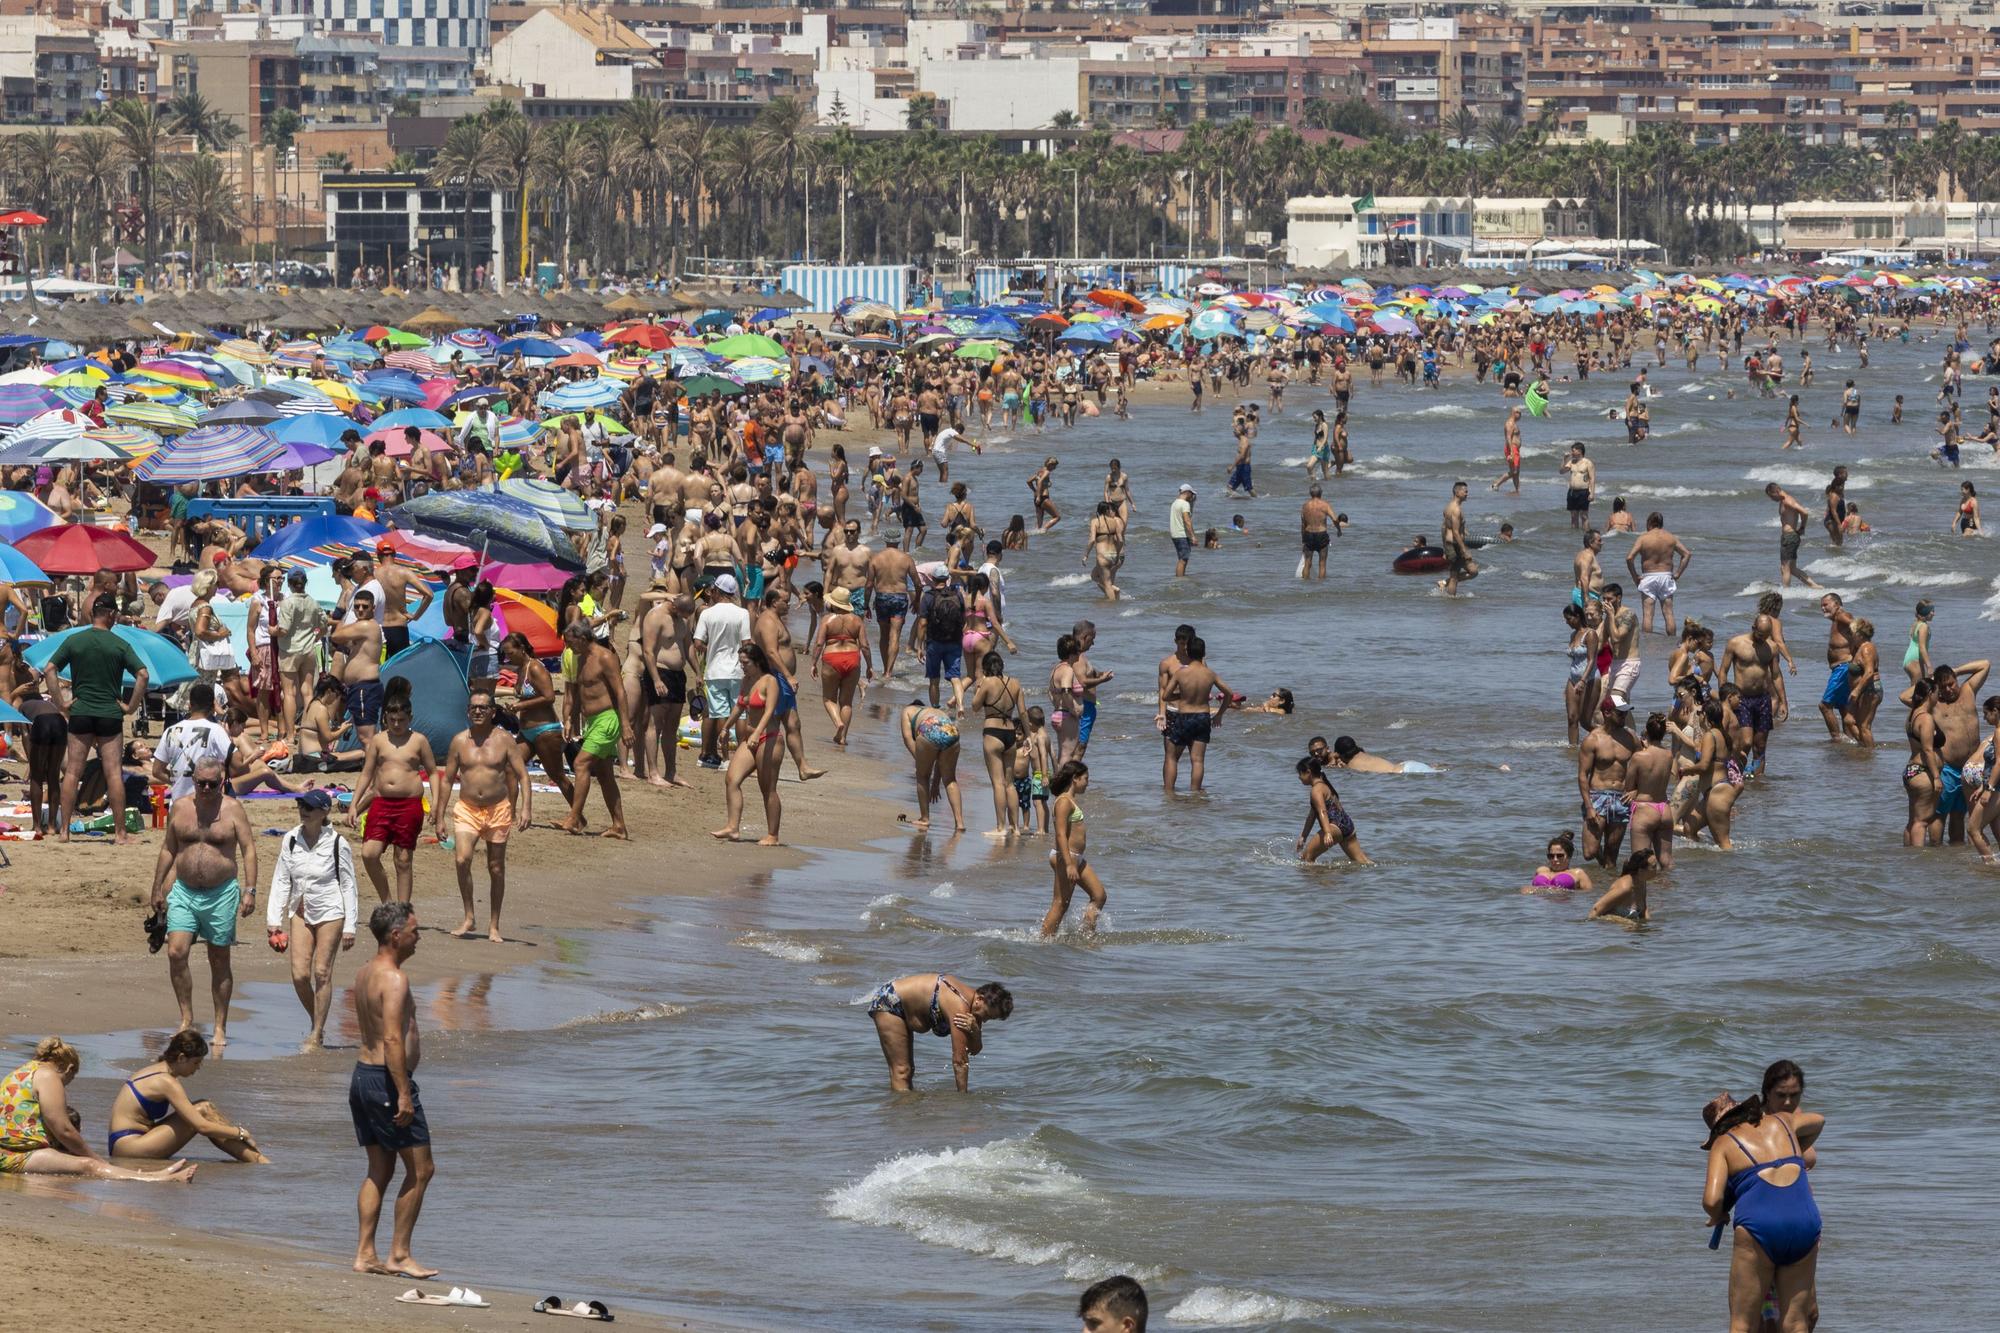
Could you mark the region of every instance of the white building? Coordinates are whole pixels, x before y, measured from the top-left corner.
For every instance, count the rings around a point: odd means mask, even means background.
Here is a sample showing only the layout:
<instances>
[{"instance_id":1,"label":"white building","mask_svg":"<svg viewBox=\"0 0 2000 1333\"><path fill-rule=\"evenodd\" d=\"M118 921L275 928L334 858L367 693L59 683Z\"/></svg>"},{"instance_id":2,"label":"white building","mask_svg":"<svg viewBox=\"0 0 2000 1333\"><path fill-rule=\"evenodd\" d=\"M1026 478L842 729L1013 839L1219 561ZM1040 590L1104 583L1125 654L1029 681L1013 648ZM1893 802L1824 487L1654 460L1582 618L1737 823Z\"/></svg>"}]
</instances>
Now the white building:
<instances>
[{"instance_id":1,"label":"white building","mask_svg":"<svg viewBox=\"0 0 2000 1333\"><path fill-rule=\"evenodd\" d=\"M1305 196L1287 200L1286 257L1290 264L1324 268L1461 263L1471 247L1476 201L1468 197L1386 196L1369 199L1340 196Z\"/></svg>"},{"instance_id":2,"label":"white building","mask_svg":"<svg viewBox=\"0 0 2000 1333\"><path fill-rule=\"evenodd\" d=\"M487 68L493 82L521 87L531 96L560 99L627 100L635 94L635 67L656 65L652 46L630 28L605 14L562 8L542 8L492 46Z\"/></svg>"},{"instance_id":3,"label":"white building","mask_svg":"<svg viewBox=\"0 0 2000 1333\"><path fill-rule=\"evenodd\" d=\"M1946 204L1945 229L1944 238L1952 256L1988 254L2000 251L2000 204L1980 202Z\"/></svg>"},{"instance_id":4,"label":"white building","mask_svg":"<svg viewBox=\"0 0 2000 1333\"><path fill-rule=\"evenodd\" d=\"M1946 249L1946 205L1914 201L1803 201L1779 205L1781 247L1811 256L1854 250L1940 253Z\"/></svg>"}]
</instances>

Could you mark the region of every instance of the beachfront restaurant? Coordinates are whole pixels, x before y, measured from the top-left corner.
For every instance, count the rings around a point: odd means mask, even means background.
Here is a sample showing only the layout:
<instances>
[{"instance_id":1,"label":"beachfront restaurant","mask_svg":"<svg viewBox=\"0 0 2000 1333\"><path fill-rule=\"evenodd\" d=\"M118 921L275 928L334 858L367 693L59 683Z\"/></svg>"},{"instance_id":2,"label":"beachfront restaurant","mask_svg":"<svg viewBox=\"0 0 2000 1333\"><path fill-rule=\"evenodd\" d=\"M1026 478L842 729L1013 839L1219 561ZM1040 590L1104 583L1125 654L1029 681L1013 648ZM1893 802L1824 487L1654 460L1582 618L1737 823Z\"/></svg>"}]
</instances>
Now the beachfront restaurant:
<instances>
[{"instance_id":1,"label":"beachfront restaurant","mask_svg":"<svg viewBox=\"0 0 2000 1333\"><path fill-rule=\"evenodd\" d=\"M1941 255L1946 249L1946 206L1937 202L1903 201L1803 201L1779 205L1782 248L1802 257L1813 258L1856 249L1922 252Z\"/></svg>"},{"instance_id":2,"label":"beachfront restaurant","mask_svg":"<svg viewBox=\"0 0 2000 1333\"><path fill-rule=\"evenodd\" d=\"M1292 265L1317 268L1443 265L1460 263L1471 246L1474 199L1467 197L1411 196L1302 196L1287 200L1286 258Z\"/></svg>"}]
</instances>

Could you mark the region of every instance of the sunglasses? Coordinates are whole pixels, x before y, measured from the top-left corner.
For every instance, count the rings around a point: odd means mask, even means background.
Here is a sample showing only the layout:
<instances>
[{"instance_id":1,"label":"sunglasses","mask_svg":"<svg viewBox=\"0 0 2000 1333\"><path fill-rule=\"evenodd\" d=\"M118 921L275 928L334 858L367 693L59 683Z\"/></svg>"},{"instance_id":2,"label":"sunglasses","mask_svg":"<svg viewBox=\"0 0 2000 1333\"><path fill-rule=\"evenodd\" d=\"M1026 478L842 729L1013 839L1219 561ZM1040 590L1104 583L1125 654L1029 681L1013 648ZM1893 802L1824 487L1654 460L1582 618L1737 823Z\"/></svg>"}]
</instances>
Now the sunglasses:
<instances>
[{"instance_id":1,"label":"sunglasses","mask_svg":"<svg viewBox=\"0 0 2000 1333\"><path fill-rule=\"evenodd\" d=\"M193 785L196 789L203 790L213 790L220 789L223 784L220 780L196 780Z\"/></svg>"}]
</instances>

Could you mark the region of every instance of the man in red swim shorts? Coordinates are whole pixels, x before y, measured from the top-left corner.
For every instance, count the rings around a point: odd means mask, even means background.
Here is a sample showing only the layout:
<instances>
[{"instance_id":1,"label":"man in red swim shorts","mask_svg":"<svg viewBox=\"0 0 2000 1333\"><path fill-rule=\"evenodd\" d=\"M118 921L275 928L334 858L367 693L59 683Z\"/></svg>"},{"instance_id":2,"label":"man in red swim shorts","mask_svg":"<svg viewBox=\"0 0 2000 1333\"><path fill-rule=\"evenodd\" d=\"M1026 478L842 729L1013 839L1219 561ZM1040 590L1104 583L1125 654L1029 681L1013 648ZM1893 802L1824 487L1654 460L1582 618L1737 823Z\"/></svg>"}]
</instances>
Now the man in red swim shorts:
<instances>
[{"instance_id":1,"label":"man in red swim shorts","mask_svg":"<svg viewBox=\"0 0 2000 1333\"><path fill-rule=\"evenodd\" d=\"M438 768L427 737L413 731L409 682L400 678L387 681L381 715L383 728L369 740L349 819L350 826L365 818L362 860L381 901L389 901L389 886L382 862L385 847L395 848L396 899L408 903L413 898L413 851L425 823L423 775Z\"/></svg>"}]
</instances>

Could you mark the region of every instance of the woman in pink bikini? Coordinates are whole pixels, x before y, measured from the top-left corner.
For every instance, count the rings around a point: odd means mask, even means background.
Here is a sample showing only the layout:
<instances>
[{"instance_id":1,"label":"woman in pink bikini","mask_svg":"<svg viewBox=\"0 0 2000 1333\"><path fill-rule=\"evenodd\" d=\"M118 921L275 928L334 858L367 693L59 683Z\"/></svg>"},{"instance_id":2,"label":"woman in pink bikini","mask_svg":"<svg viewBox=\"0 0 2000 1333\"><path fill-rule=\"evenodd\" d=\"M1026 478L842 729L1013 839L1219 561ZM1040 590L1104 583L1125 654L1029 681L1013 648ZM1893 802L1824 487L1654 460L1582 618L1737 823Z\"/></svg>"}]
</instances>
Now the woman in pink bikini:
<instances>
[{"instance_id":1,"label":"woman in pink bikini","mask_svg":"<svg viewBox=\"0 0 2000 1333\"><path fill-rule=\"evenodd\" d=\"M1586 869L1572 869L1575 846L1574 832L1566 830L1548 842L1545 852L1546 863L1538 868L1530 884L1520 889L1523 894L1591 891L1592 884Z\"/></svg>"},{"instance_id":2,"label":"woman in pink bikini","mask_svg":"<svg viewBox=\"0 0 2000 1333\"><path fill-rule=\"evenodd\" d=\"M1654 852L1660 871L1672 870L1674 822L1668 792L1673 778L1674 749L1667 743L1667 716L1661 713L1650 714L1645 726L1646 744L1628 761L1625 798L1630 810L1629 847L1632 851L1644 847Z\"/></svg>"}]
</instances>

